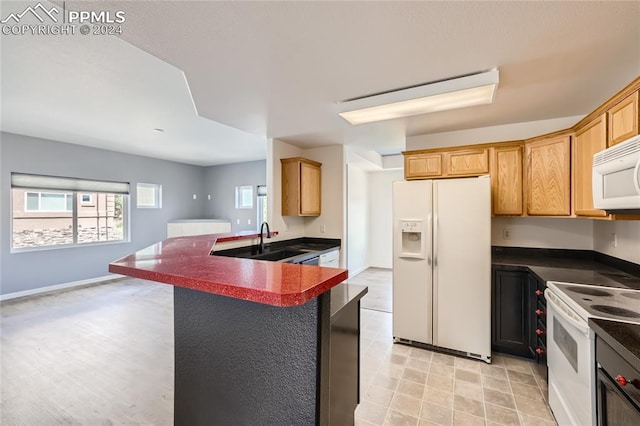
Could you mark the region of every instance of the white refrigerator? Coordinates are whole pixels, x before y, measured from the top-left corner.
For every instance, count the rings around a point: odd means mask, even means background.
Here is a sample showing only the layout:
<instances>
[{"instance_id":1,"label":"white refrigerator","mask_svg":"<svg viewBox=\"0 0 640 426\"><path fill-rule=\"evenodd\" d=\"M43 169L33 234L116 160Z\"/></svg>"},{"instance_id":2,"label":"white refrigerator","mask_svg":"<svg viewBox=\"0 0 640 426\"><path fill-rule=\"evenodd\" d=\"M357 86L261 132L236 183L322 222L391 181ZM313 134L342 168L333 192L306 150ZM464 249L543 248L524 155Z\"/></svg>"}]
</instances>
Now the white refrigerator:
<instances>
[{"instance_id":1,"label":"white refrigerator","mask_svg":"<svg viewBox=\"0 0 640 426\"><path fill-rule=\"evenodd\" d=\"M489 175L474 178L404 181L393 182L393 336L396 341L425 344L455 351L466 356L491 362L491 192Z\"/></svg>"}]
</instances>

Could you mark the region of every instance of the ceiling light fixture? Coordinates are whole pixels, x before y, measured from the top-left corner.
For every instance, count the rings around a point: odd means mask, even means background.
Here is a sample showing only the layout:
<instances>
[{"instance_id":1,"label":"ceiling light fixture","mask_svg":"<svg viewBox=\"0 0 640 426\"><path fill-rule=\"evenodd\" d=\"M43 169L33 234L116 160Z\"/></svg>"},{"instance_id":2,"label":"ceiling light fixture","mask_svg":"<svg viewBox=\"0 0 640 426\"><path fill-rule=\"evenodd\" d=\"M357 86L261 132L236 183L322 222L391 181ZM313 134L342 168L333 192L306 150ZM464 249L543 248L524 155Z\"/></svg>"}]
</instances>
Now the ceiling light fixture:
<instances>
[{"instance_id":1,"label":"ceiling light fixture","mask_svg":"<svg viewBox=\"0 0 640 426\"><path fill-rule=\"evenodd\" d=\"M355 125L440 111L493 103L495 92L500 77L497 68L489 71L458 78L446 80L347 101L340 103L338 115Z\"/></svg>"}]
</instances>

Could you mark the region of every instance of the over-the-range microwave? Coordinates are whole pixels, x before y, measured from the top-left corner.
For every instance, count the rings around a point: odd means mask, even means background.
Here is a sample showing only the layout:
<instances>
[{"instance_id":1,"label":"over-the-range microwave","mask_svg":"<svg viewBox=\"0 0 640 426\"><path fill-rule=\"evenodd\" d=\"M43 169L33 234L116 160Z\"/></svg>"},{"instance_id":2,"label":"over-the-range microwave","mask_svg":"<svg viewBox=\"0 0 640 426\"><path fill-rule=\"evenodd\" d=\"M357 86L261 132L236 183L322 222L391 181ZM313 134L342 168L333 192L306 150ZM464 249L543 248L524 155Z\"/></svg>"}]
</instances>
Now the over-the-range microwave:
<instances>
[{"instance_id":1,"label":"over-the-range microwave","mask_svg":"<svg viewBox=\"0 0 640 426\"><path fill-rule=\"evenodd\" d=\"M640 214L640 134L602 151L594 155L593 164L593 184L592 182L594 207L611 212L629 213Z\"/></svg>"}]
</instances>

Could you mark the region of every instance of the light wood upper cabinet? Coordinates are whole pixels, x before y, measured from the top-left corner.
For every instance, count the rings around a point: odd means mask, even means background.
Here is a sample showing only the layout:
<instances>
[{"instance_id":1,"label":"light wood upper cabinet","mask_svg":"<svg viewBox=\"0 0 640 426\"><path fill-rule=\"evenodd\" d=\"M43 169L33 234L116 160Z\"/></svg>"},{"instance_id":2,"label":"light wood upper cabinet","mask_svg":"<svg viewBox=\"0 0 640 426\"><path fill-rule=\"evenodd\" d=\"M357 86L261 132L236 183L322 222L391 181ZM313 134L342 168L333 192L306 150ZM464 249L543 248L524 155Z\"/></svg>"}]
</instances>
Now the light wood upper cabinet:
<instances>
[{"instance_id":1,"label":"light wood upper cabinet","mask_svg":"<svg viewBox=\"0 0 640 426\"><path fill-rule=\"evenodd\" d=\"M418 154L406 155L404 159L405 165L405 179L422 179L432 177L437 177L442 175L442 153L436 153L428 154Z\"/></svg>"},{"instance_id":2,"label":"light wood upper cabinet","mask_svg":"<svg viewBox=\"0 0 640 426\"><path fill-rule=\"evenodd\" d=\"M497 147L493 148L491 177L492 181L492 206L494 215L523 215L523 169L522 146L509 146L507 147Z\"/></svg>"},{"instance_id":3,"label":"light wood upper cabinet","mask_svg":"<svg viewBox=\"0 0 640 426\"><path fill-rule=\"evenodd\" d=\"M598 152L607 148L606 116L604 114L582 127L576 130L575 137L573 143L573 153L572 157L573 165L573 182L574 208L575 214L579 216L598 217L604 217L608 214L601 210L596 210L593 206L592 177L593 155Z\"/></svg>"},{"instance_id":4,"label":"light wood upper cabinet","mask_svg":"<svg viewBox=\"0 0 640 426\"><path fill-rule=\"evenodd\" d=\"M488 149L471 149L467 150L445 152L446 172L446 176L472 176L485 174L489 173L489 160Z\"/></svg>"},{"instance_id":5,"label":"light wood upper cabinet","mask_svg":"<svg viewBox=\"0 0 640 426\"><path fill-rule=\"evenodd\" d=\"M536 140L535 138L525 143L527 171L527 215L556 216L569 216L571 212L570 185L570 160L571 138L567 135Z\"/></svg>"},{"instance_id":6,"label":"light wood upper cabinet","mask_svg":"<svg viewBox=\"0 0 640 426\"><path fill-rule=\"evenodd\" d=\"M299 157L291 158L281 159L282 171L282 216L319 216L321 213L321 168L322 164L314 161Z\"/></svg>"},{"instance_id":7,"label":"light wood upper cabinet","mask_svg":"<svg viewBox=\"0 0 640 426\"><path fill-rule=\"evenodd\" d=\"M612 146L638 134L639 108L638 109L639 99L639 92L637 91L622 100L607 111L608 125L609 130L608 135L608 146Z\"/></svg>"}]
</instances>

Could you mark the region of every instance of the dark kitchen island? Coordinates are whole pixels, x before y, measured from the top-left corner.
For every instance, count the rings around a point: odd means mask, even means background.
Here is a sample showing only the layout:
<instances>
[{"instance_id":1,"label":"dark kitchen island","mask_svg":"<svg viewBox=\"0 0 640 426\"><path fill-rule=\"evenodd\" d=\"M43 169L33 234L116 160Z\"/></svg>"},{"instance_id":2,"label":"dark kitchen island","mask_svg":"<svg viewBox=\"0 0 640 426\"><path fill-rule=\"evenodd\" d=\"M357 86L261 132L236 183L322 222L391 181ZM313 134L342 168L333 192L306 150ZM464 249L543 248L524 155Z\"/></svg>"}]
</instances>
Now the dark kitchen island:
<instances>
[{"instance_id":1,"label":"dark kitchen island","mask_svg":"<svg viewBox=\"0 0 640 426\"><path fill-rule=\"evenodd\" d=\"M341 269L215 256L209 254L216 242L251 237L226 234L171 238L109 264L110 272L174 285L175 375L175 394L174 421L176 425L231 424L235 425L276 424L316 425L337 424L353 424L354 411L359 399L359 300L366 292L366 287L341 284L347 277L347 271Z\"/></svg>"}]
</instances>

